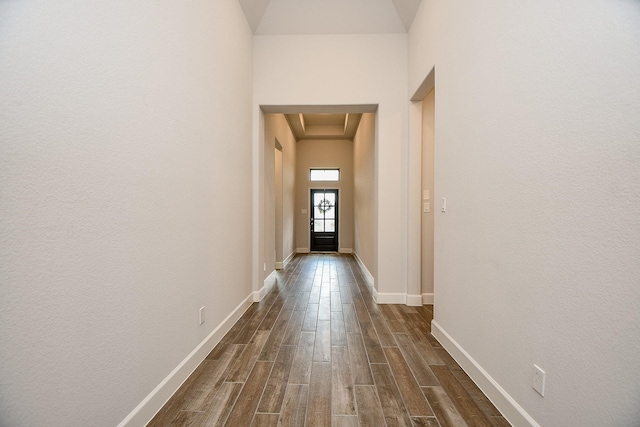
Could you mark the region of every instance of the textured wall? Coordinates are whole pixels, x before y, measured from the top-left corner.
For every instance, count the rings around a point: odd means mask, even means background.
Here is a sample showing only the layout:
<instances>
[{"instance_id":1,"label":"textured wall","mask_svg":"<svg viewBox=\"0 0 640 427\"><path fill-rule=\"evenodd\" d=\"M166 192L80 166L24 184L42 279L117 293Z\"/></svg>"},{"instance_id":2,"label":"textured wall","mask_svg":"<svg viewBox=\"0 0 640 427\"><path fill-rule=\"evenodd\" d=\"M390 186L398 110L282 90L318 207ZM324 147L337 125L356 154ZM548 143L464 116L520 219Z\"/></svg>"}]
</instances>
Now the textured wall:
<instances>
[{"instance_id":1,"label":"textured wall","mask_svg":"<svg viewBox=\"0 0 640 427\"><path fill-rule=\"evenodd\" d=\"M375 244L376 240L375 227L376 214L375 209L375 185L376 181L375 166L375 114L368 113L363 115L354 141L354 251L374 277L376 272Z\"/></svg>"},{"instance_id":2,"label":"textured wall","mask_svg":"<svg viewBox=\"0 0 640 427\"><path fill-rule=\"evenodd\" d=\"M246 264L251 255L251 33L237 1L208 2L81 2L12 1L0 3L0 310L0 426L114 426L123 419L252 291ZM198 307L207 306L206 324L198 325Z\"/></svg>"},{"instance_id":3,"label":"textured wall","mask_svg":"<svg viewBox=\"0 0 640 427\"><path fill-rule=\"evenodd\" d=\"M297 144L296 175L296 198L295 202L296 220L296 248L310 248L310 229L309 224L311 216L310 205L310 188L325 188L330 189L337 188L339 192L339 214L338 231L339 249L353 249L354 205L353 142L349 140L299 140ZM340 168L340 182L310 182L309 173L310 168ZM302 209L307 210L306 214L301 213Z\"/></svg>"},{"instance_id":4,"label":"textured wall","mask_svg":"<svg viewBox=\"0 0 640 427\"><path fill-rule=\"evenodd\" d=\"M414 91L434 65L436 70L435 192L448 199L448 213L435 212L435 321L515 399L541 426L637 426L640 421L640 262L640 129L637 121L640 116L640 2L623 0L494 2L424 0L410 32L410 92ZM547 372L546 396L542 398L531 388L532 366L536 362Z\"/></svg>"},{"instance_id":5,"label":"textured wall","mask_svg":"<svg viewBox=\"0 0 640 427\"><path fill-rule=\"evenodd\" d=\"M301 36L255 36L254 43L254 111L261 105L377 105L376 158L381 160L377 167L378 178L376 193L378 206L376 230L378 239L377 268L376 284L379 292L397 294L406 292L407 237L406 216L406 182L408 107L407 84L407 36L403 34L391 35L323 35ZM254 127L259 129L260 119L257 114L254 118ZM254 132L254 143L258 144L259 137Z\"/></svg>"},{"instance_id":6,"label":"textured wall","mask_svg":"<svg viewBox=\"0 0 640 427\"><path fill-rule=\"evenodd\" d=\"M267 263L267 270L264 274L263 279L274 270L276 261L281 262L295 251L295 237L294 233L295 223L295 185L296 141L283 114L266 114L264 117L265 121L264 152L265 156L264 169L264 186L265 192L264 215L265 219L264 254L264 259L260 264ZM276 201L276 191L273 178L274 174L275 154L274 148L276 139L281 144L282 174L282 210L281 227L282 233L279 240L275 234L276 229L273 225L276 218L275 211L278 207ZM280 244L281 259L276 258L276 243Z\"/></svg>"}]
</instances>

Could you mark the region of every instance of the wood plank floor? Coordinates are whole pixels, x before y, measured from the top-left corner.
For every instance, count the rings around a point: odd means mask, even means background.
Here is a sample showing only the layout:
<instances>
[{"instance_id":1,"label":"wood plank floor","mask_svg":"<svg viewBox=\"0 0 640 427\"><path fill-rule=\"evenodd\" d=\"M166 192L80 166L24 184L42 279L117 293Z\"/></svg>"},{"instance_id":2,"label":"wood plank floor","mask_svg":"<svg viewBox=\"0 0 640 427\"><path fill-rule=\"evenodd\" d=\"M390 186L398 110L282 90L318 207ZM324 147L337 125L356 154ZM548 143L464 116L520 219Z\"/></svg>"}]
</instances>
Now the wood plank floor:
<instances>
[{"instance_id":1,"label":"wood plank floor","mask_svg":"<svg viewBox=\"0 0 640 427\"><path fill-rule=\"evenodd\" d=\"M430 334L430 322L433 315L432 306L376 305L352 256L325 254L298 255L283 271L278 272L277 283L260 303L254 303L150 423L149 426L345 426L420 426L439 427L462 426L503 427L509 424L457 364Z\"/></svg>"}]
</instances>

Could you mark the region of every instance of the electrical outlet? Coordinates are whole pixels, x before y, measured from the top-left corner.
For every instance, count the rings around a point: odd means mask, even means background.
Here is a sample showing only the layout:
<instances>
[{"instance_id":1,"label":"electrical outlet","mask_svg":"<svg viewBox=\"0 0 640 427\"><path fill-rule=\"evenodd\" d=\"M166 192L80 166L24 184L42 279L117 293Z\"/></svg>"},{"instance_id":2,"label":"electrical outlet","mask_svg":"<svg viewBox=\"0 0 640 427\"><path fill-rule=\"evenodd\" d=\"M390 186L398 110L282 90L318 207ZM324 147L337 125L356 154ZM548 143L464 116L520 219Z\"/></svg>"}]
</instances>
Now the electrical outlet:
<instances>
[{"instance_id":1,"label":"electrical outlet","mask_svg":"<svg viewBox=\"0 0 640 427\"><path fill-rule=\"evenodd\" d=\"M199 324L201 325L204 323L205 319L205 308L204 306L199 309Z\"/></svg>"},{"instance_id":2,"label":"electrical outlet","mask_svg":"<svg viewBox=\"0 0 640 427\"><path fill-rule=\"evenodd\" d=\"M267 269L267 265L265 262L263 265L263 270L265 273Z\"/></svg>"},{"instance_id":3,"label":"electrical outlet","mask_svg":"<svg viewBox=\"0 0 640 427\"><path fill-rule=\"evenodd\" d=\"M544 396L545 382L545 372L538 366L534 364L532 383L533 388L542 396Z\"/></svg>"}]
</instances>

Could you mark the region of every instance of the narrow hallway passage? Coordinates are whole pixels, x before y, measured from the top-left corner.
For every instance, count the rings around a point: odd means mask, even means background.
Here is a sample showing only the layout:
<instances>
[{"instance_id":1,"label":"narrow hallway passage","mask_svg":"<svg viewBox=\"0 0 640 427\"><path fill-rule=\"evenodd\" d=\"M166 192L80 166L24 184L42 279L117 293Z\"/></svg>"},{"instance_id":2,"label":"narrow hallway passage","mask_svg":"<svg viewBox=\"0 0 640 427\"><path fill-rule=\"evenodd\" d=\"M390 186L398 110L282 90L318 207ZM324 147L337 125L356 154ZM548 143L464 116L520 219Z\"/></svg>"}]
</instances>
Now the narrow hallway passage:
<instances>
[{"instance_id":1,"label":"narrow hallway passage","mask_svg":"<svg viewBox=\"0 0 640 427\"><path fill-rule=\"evenodd\" d=\"M430 334L431 306L376 305L365 284L355 261L350 255L298 255L278 276L277 283L260 303L254 303L150 423L149 426L390 426L475 426L499 427L510 425L441 346Z\"/></svg>"}]
</instances>

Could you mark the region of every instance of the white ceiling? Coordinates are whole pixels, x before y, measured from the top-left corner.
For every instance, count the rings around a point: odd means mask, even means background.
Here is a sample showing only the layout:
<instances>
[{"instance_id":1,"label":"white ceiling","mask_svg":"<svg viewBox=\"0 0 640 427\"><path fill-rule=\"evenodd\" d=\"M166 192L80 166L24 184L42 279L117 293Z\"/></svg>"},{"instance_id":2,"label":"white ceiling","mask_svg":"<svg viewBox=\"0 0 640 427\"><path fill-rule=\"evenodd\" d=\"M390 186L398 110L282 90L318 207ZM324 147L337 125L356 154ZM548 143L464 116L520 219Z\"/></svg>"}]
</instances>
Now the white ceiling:
<instances>
[{"instance_id":1,"label":"white ceiling","mask_svg":"<svg viewBox=\"0 0 640 427\"><path fill-rule=\"evenodd\" d=\"M406 33L409 29L422 0L238 0L255 35L324 34L373 34Z\"/></svg>"}]
</instances>

